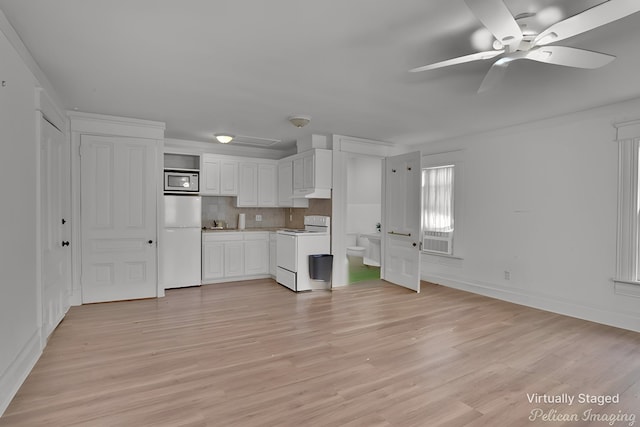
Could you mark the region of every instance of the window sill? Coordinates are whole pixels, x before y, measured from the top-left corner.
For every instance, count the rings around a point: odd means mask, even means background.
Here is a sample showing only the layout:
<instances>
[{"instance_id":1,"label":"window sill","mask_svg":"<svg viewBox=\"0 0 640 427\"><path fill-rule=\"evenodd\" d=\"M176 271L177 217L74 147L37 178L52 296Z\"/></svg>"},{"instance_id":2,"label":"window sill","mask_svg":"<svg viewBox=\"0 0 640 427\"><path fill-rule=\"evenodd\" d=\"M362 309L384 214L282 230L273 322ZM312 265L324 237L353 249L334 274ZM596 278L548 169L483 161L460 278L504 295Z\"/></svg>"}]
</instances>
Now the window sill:
<instances>
[{"instance_id":1,"label":"window sill","mask_svg":"<svg viewBox=\"0 0 640 427\"><path fill-rule=\"evenodd\" d=\"M613 279L614 285L614 292L615 294L629 297L640 298L640 282L620 279Z\"/></svg>"},{"instance_id":2,"label":"window sill","mask_svg":"<svg viewBox=\"0 0 640 427\"><path fill-rule=\"evenodd\" d=\"M463 260L463 258L458 256L446 254L432 252L426 251L421 251L421 254L424 255L440 257L446 258L459 260Z\"/></svg>"},{"instance_id":3,"label":"window sill","mask_svg":"<svg viewBox=\"0 0 640 427\"><path fill-rule=\"evenodd\" d=\"M614 284L623 284L640 286L640 281L627 280L623 279L616 279L614 278L613 280Z\"/></svg>"}]
</instances>

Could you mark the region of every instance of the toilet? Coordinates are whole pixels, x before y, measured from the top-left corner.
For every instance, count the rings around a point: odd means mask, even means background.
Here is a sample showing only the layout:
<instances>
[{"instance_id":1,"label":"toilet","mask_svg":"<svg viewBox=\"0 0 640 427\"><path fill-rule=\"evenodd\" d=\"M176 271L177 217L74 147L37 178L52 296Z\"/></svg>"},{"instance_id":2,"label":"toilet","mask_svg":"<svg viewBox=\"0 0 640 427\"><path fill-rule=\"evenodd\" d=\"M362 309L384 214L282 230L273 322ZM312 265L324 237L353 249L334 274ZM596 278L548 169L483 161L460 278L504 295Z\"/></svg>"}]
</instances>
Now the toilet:
<instances>
[{"instance_id":1,"label":"toilet","mask_svg":"<svg viewBox=\"0 0 640 427\"><path fill-rule=\"evenodd\" d=\"M350 263L363 264L363 261L366 250L366 239L361 238L358 233L347 233L346 246L347 244L346 252Z\"/></svg>"}]
</instances>

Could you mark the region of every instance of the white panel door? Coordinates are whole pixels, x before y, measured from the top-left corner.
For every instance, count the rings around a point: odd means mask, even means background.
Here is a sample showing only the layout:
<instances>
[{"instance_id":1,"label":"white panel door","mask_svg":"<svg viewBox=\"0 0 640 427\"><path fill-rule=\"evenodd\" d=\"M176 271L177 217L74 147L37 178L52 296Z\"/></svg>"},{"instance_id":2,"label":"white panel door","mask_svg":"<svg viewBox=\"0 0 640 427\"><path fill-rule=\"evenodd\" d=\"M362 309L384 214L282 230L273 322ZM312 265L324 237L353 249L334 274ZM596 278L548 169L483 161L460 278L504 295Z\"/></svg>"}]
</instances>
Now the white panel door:
<instances>
[{"instance_id":1,"label":"white panel door","mask_svg":"<svg viewBox=\"0 0 640 427\"><path fill-rule=\"evenodd\" d=\"M107 137L83 135L81 139L81 204L82 220L81 279L83 303L155 297L157 293L156 209L158 170L156 158L157 142L135 138Z\"/></svg>"},{"instance_id":2,"label":"white panel door","mask_svg":"<svg viewBox=\"0 0 640 427\"><path fill-rule=\"evenodd\" d=\"M382 272L382 278L393 283L420 292L420 250L419 246L420 236L421 182L421 156L419 152L415 152L387 158L385 162L385 186L384 207L385 211L384 228L384 260Z\"/></svg>"},{"instance_id":3,"label":"white panel door","mask_svg":"<svg viewBox=\"0 0 640 427\"><path fill-rule=\"evenodd\" d=\"M42 117L40 121L41 201L40 218L41 222L42 278L42 317L43 339L47 338L63 318L69 307L69 300L71 291L70 264L70 226L69 222L70 200L69 143L61 132Z\"/></svg>"}]
</instances>

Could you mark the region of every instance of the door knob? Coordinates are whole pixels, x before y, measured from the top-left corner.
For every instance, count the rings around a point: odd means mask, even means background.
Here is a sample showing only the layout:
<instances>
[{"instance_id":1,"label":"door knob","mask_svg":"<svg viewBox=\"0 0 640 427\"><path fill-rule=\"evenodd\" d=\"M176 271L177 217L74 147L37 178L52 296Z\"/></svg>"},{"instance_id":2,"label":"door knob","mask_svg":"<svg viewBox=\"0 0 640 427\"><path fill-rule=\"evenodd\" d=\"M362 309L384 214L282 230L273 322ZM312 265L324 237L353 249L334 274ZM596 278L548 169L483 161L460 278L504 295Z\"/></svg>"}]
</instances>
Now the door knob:
<instances>
[{"instance_id":1,"label":"door knob","mask_svg":"<svg viewBox=\"0 0 640 427\"><path fill-rule=\"evenodd\" d=\"M416 245L418 244L414 242L412 245L414 247L418 246Z\"/></svg>"},{"instance_id":2,"label":"door knob","mask_svg":"<svg viewBox=\"0 0 640 427\"><path fill-rule=\"evenodd\" d=\"M154 241L150 240L149 239L148 244L152 245L150 244L153 244L153 242Z\"/></svg>"},{"instance_id":3,"label":"door knob","mask_svg":"<svg viewBox=\"0 0 640 427\"><path fill-rule=\"evenodd\" d=\"M69 246L70 244L70 242L68 241L64 241L60 244L64 247L65 246Z\"/></svg>"}]
</instances>

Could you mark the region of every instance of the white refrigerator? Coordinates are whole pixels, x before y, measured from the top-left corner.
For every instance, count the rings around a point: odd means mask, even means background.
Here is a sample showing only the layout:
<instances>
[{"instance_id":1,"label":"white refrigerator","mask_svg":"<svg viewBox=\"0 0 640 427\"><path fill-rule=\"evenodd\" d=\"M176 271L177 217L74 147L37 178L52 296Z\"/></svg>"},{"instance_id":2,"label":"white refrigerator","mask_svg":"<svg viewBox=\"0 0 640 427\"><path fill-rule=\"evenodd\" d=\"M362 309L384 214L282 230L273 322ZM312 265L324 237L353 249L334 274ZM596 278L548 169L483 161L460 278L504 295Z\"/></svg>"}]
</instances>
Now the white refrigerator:
<instances>
[{"instance_id":1,"label":"white refrigerator","mask_svg":"<svg viewBox=\"0 0 640 427\"><path fill-rule=\"evenodd\" d=\"M176 288L192 286L199 286L201 282L201 196L187 196L165 195L164 200L164 221L161 262L161 271L164 288Z\"/></svg>"}]
</instances>

